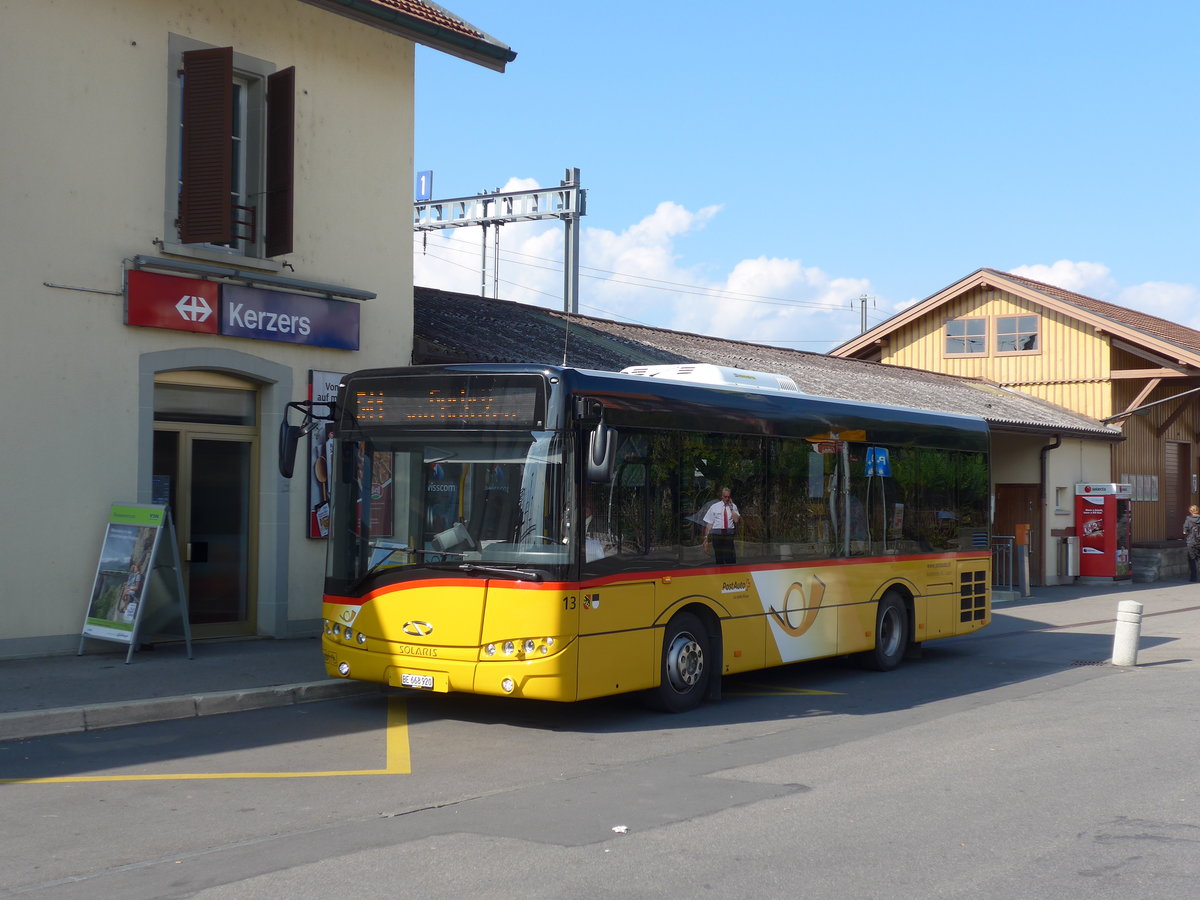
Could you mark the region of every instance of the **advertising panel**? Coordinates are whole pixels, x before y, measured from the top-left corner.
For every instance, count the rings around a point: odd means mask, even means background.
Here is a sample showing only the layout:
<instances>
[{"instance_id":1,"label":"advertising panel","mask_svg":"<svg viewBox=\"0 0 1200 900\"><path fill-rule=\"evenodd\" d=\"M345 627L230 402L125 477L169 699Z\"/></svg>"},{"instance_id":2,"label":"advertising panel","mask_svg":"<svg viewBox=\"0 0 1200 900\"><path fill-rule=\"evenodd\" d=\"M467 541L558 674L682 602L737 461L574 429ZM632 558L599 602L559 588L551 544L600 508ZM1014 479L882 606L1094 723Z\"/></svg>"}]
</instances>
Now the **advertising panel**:
<instances>
[{"instance_id":1,"label":"advertising panel","mask_svg":"<svg viewBox=\"0 0 1200 900\"><path fill-rule=\"evenodd\" d=\"M141 609L165 516L165 506L118 505L111 508L83 630L84 635L125 642L130 640Z\"/></svg>"},{"instance_id":2,"label":"advertising panel","mask_svg":"<svg viewBox=\"0 0 1200 900\"><path fill-rule=\"evenodd\" d=\"M335 455L334 427L332 422L319 421L309 436L309 516L308 537L315 539L328 538L330 523L330 482L334 475ZM394 491L391 452L372 453L370 467L369 510L371 534L390 536L393 532ZM336 401L338 386L345 374L310 370L309 397L316 404L332 404ZM355 463L355 471L365 478L365 460L359 459Z\"/></svg>"},{"instance_id":3,"label":"advertising panel","mask_svg":"<svg viewBox=\"0 0 1200 900\"><path fill-rule=\"evenodd\" d=\"M1080 548L1080 576L1124 579L1132 576L1131 553L1131 489L1129 484L1076 484L1076 526Z\"/></svg>"},{"instance_id":4,"label":"advertising panel","mask_svg":"<svg viewBox=\"0 0 1200 900\"><path fill-rule=\"evenodd\" d=\"M329 532L329 504L334 445L333 432L334 424L330 421L319 421L309 435L309 528L308 537L316 539L327 537ZM315 404L330 404L318 412L331 408L336 399L338 386L345 373L339 373L310 370L309 397Z\"/></svg>"},{"instance_id":5,"label":"advertising panel","mask_svg":"<svg viewBox=\"0 0 1200 900\"><path fill-rule=\"evenodd\" d=\"M85 638L95 638L129 645L126 663L130 661L144 629L156 627L151 620L169 608L171 620L180 622L188 653L191 659L191 639L181 561L169 509L165 504L116 503L111 507L81 634L79 653L83 654ZM148 606L155 608L153 614L149 613Z\"/></svg>"}]
</instances>

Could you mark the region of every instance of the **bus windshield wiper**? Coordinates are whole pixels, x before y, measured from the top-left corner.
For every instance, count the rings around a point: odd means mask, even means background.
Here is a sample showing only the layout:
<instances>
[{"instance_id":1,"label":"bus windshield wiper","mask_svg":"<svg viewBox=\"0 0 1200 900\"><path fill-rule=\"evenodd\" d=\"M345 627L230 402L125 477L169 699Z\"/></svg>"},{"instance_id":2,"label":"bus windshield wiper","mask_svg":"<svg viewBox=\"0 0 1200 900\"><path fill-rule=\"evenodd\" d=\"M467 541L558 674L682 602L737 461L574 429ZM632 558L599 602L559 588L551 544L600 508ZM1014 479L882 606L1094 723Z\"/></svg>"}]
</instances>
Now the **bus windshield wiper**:
<instances>
[{"instance_id":1,"label":"bus windshield wiper","mask_svg":"<svg viewBox=\"0 0 1200 900\"><path fill-rule=\"evenodd\" d=\"M535 571L515 569L508 569L492 566L464 563L457 567L460 571L475 572L502 577L512 578L516 580L535 581L539 582L543 580L542 573Z\"/></svg>"},{"instance_id":2,"label":"bus windshield wiper","mask_svg":"<svg viewBox=\"0 0 1200 900\"><path fill-rule=\"evenodd\" d=\"M408 553L416 555L433 555L445 557L454 557L454 559L430 563L425 565L436 566L440 563L449 566L455 566L466 554L454 552L427 550L409 547L405 545L380 545L375 548L388 551L373 563L365 572L354 581L353 587L357 589L380 570L387 568L398 568L404 565L390 562L396 553Z\"/></svg>"}]
</instances>

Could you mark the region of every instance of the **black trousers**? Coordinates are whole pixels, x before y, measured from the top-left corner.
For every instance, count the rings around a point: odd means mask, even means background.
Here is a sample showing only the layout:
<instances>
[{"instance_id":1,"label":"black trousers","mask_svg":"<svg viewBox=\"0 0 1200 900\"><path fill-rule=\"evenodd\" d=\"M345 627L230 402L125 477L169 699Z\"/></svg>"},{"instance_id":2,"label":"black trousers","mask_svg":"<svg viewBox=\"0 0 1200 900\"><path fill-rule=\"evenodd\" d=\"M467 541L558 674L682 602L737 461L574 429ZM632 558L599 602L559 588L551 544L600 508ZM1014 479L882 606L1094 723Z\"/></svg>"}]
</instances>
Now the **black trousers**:
<instances>
[{"instance_id":1,"label":"black trousers","mask_svg":"<svg viewBox=\"0 0 1200 900\"><path fill-rule=\"evenodd\" d=\"M733 534L719 534L714 530L710 537L716 563L720 565L725 564L732 564L736 563Z\"/></svg>"}]
</instances>

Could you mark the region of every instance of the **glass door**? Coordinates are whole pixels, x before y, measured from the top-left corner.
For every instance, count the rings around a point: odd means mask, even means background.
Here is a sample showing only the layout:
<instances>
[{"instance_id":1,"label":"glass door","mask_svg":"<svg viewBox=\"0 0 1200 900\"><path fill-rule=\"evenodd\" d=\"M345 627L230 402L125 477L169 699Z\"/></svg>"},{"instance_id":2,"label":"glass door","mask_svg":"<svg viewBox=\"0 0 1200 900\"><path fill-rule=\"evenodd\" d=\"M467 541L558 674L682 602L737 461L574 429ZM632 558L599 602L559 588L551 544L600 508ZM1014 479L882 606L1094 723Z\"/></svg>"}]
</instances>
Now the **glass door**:
<instances>
[{"instance_id":1,"label":"glass door","mask_svg":"<svg viewBox=\"0 0 1200 900\"><path fill-rule=\"evenodd\" d=\"M176 397L180 389L172 385L157 393L153 468L155 501L169 503L176 526L193 635L198 638L249 635L256 631L255 584L256 485L257 429L253 425L254 394L237 399L242 414L221 416L227 422L234 418L238 423L170 421L185 418ZM222 406L221 398L206 390L210 403L203 403L207 416L188 401L181 406L194 406L187 418L217 418L213 411ZM184 395L194 400L194 389L189 388Z\"/></svg>"}]
</instances>

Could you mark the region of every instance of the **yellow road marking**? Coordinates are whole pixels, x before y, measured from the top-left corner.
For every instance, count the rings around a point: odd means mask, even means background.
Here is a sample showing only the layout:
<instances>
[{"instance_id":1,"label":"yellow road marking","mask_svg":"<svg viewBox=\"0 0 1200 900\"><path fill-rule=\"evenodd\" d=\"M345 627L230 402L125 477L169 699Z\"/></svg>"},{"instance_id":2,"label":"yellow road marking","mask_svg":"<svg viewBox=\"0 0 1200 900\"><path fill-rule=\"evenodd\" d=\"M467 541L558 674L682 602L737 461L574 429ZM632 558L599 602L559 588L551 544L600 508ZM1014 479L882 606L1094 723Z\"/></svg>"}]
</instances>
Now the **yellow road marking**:
<instances>
[{"instance_id":1,"label":"yellow road marking","mask_svg":"<svg viewBox=\"0 0 1200 900\"><path fill-rule=\"evenodd\" d=\"M411 769L407 723L406 706L402 698L388 698L385 738L385 768L370 770L338 770L311 772L255 772L76 776L17 779L0 779L0 784L51 784L155 781L191 781L237 779L315 778L409 774Z\"/></svg>"}]
</instances>

